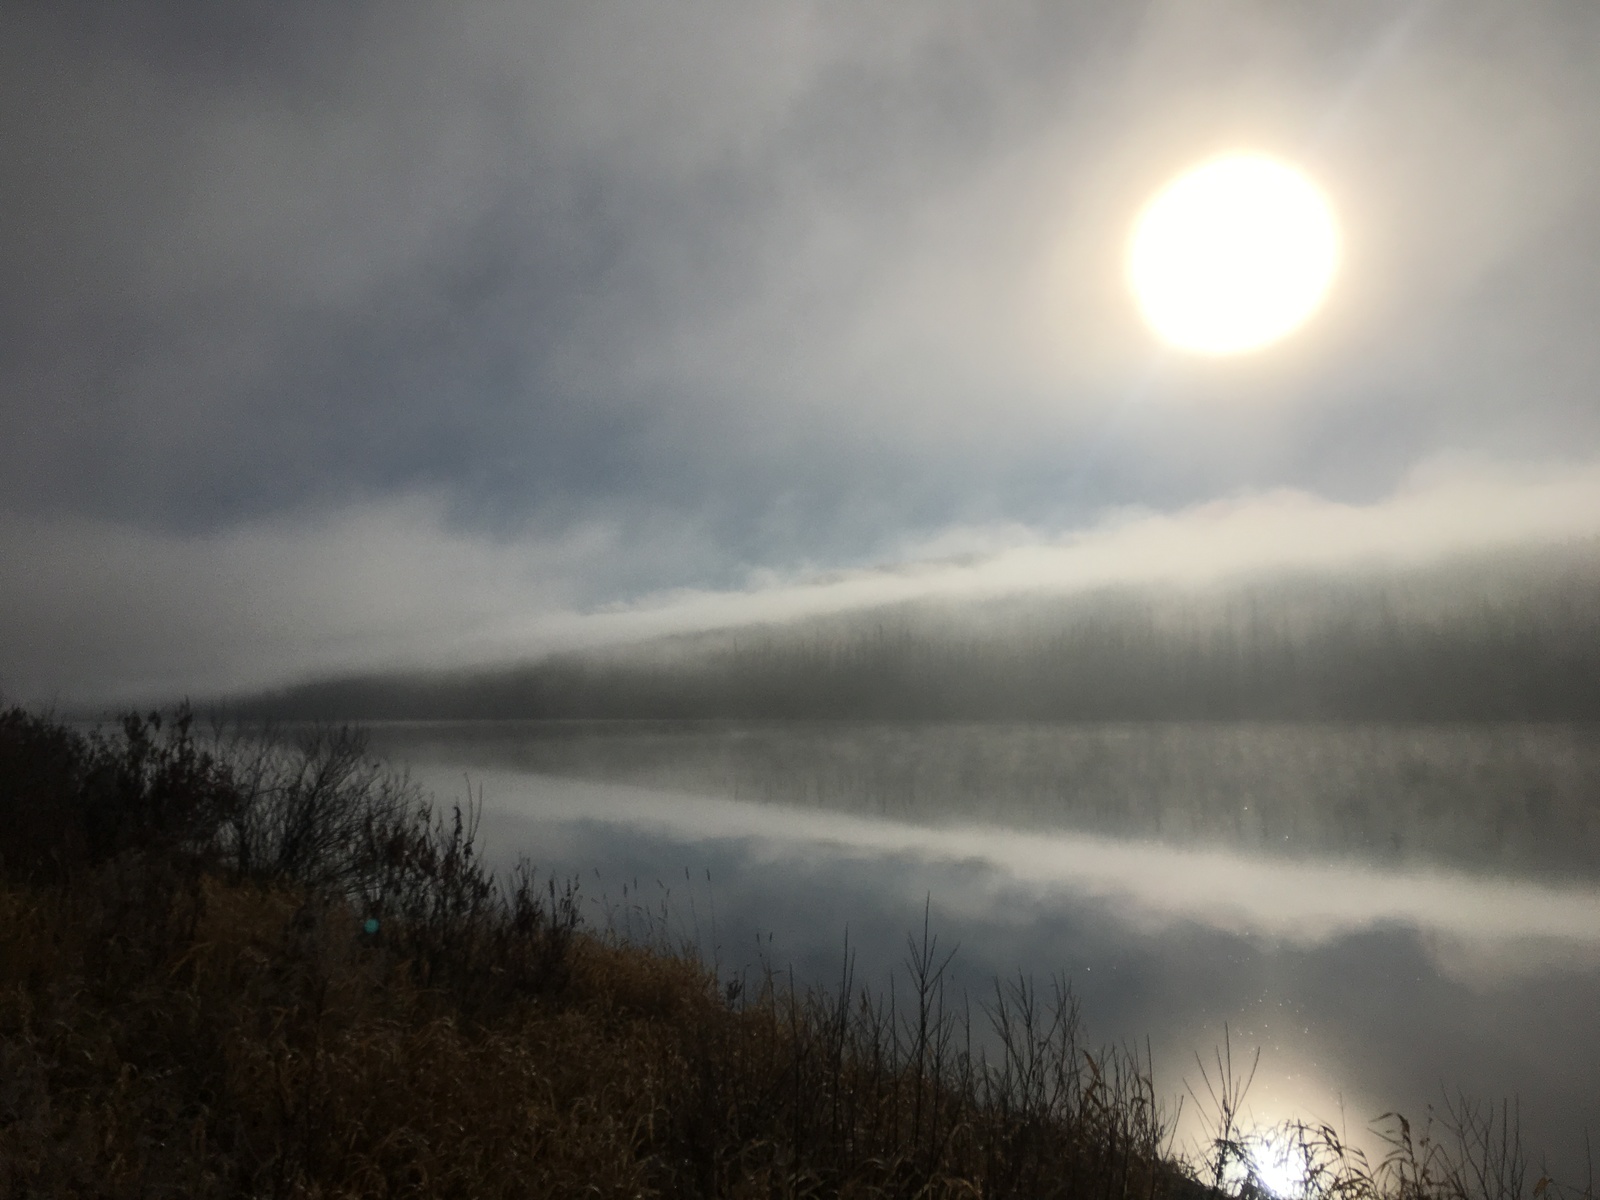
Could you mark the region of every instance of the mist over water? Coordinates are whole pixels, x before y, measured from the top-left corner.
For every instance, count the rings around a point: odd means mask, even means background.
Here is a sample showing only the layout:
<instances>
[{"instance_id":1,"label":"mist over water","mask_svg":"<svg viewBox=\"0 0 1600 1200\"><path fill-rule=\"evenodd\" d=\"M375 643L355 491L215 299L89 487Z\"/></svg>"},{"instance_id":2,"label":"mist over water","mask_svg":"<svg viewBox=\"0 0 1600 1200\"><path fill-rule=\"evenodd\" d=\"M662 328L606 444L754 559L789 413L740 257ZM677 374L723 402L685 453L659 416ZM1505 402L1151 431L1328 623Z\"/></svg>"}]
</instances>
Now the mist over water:
<instances>
[{"instance_id":1,"label":"mist over water","mask_svg":"<svg viewBox=\"0 0 1600 1200\"><path fill-rule=\"evenodd\" d=\"M1026 589L993 595L979 590L983 574L940 582L945 593L787 620L743 621L697 631L458 670L326 677L238 702L248 715L372 719L439 718L704 718L1115 721L1241 719L1351 721L1600 721L1600 542L1588 539L1515 551L1454 555L1426 564L1272 569L1185 580L1183 572L1205 568L1189 530L1165 529L1145 556L1172 577L1067 585L1094 566L1066 556ZM1312 525L1295 533L1313 545L1332 536Z\"/></svg>"},{"instance_id":2,"label":"mist over water","mask_svg":"<svg viewBox=\"0 0 1600 1200\"><path fill-rule=\"evenodd\" d=\"M1583 1179L1585 1132L1600 1130L1600 545L1589 539L1435 559L1182 577L1188 527L1154 538L1149 579L1130 580L1123 539L1114 583L989 594L972 584L893 603L719 627L460 671L335 677L244 701L243 713L376 721L377 748L443 798L481 789L485 848L500 862L525 854L553 875L581 877L592 919L638 937L666 932L694 943L726 975L777 967L803 985L838 986L847 936L859 981L888 985L926 913L943 946L960 945L951 982L980 1000L998 977L1066 975L1093 1038L1146 1045L1169 1097L1198 1082L1195 1057L1229 1038L1240 1055L1263 1052L1248 1117L1265 1125L1296 1118L1339 1121L1358 1142L1371 1118L1398 1109L1419 1122L1456 1093L1517 1106L1528 1144L1561 1176ZM1184 1136L1206 1132L1191 1105Z\"/></svg>"},{"instance_id":3,"label":"mist over water","mask_svg":"<svg viewBox=\"0 0 1600 1200\"><path fill-rule=\"evenodd\" d=\"M887 980L929 903L933 931L958 950L954 981L980 998L995 976L1066 974L1081 1000L1092 1039L1149 1041L1160 1083L1175 1095L1227 1028L1236 1049L1262 1047L1262 1070L1250 1097L1254 1119L1341 1118L1354 1130L1393 1107L1418 1117L1458 1088L1486 1100L1516 1099L1529 1143L1569 1176L1581 1175L1584 1132L1600 1124L1600 909L1600 730L1581 724L830 722L504 722L389 723L375 727L376 748L444 797L481 788L485 846L499 860L527 853L547 872L580 876L594 917L640 934L665 922L732 973L769 962L806 983L836 983L847 934L860 979Z\"/></svg>"},{"instance_id":4,"label":"mist over water","mask_svg":"<svg viewBox=\"0 0 1600 1200\"><path fill-rule=\"evenodd\" d=\"M876 816L921 825L981 825L1030 830L1066 830L1184 846L1205 845L1312 862L1349 861L1399 867L1437 867L1539 878L1600 879L1600 726L1564 724L1408 725L1271 722L1082 723L998 722L529 722L431 722L385 729L415 755L458 755L477 766L622 783L744 801Z\"/></svg>"}]
</instances>

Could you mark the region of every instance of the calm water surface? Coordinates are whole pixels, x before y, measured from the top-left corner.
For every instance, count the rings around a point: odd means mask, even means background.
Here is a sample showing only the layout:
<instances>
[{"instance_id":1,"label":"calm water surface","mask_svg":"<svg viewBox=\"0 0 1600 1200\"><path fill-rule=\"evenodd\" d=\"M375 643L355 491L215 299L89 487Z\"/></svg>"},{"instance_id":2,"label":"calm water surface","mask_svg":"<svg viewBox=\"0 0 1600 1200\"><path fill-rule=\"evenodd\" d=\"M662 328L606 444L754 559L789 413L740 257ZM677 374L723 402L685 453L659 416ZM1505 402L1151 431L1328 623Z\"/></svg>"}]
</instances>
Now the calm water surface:
<instances>
[{"instance_id":1,"label":"calm water surface","mask_svg":"<svg viewBox=\"0 0 1600 1200\"><path fill-rule=\"evenodd\" d=\"M1227 1030L1236 1051L1262 1049L1249 1107L1263 1124L1295 1116L1344 1120L1351 1132L1391 1107L1420 1115L1450 1092L1518 1102L1525 1134L1565 1176L1582 1178L1586 1129L1600 1142L1600 729L1549 725L1472 727L1233 724L1104 725L1097 724L394 723L375 727L376 748L445 799L482 788L484 844L497 861L528 855L545 871L581 877L593 918L643 930L664 905L675 930L697 939L727 975L769 961L812 983L837 979L847 930L859 977L881 983L904 957L907 931L920 929L925 901L942 944L958 945L954 981L979 996L996 976L1066 974L1094 1040L1149 1042L1159 1083L1176 1096Z\"/></svg>"}]
</instances>

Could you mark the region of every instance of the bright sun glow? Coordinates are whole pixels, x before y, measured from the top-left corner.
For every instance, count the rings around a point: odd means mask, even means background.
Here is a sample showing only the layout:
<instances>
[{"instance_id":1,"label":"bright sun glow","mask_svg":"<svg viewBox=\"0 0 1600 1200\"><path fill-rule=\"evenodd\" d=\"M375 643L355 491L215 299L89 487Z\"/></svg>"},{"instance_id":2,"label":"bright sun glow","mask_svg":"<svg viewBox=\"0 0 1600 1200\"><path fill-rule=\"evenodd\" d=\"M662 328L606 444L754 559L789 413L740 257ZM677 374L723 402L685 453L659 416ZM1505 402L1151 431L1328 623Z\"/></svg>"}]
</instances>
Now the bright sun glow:
<instances>
[{"instance_id":1,"label":"bright sun glow","mask_svg":"<svg viewBox=\"0 0 1600 1200\"><path fill-rule=\"evenodd\" d=\"M1304 1162L1291 1145L1278 1146L1269 1141L1258 1147L1253 1157L1256 1178L1272 1195L1284 1200L1291 1200L1302 1195L1306 1189L1306 1170Z\"/></svg>"},{"instance_id":2,"label":"bright sun glow","mask_svg":"<svg viewBox=\"0 0 1600 1200\"><path fill-rule=\"evenodd\" d=\"M1289 334L1311 316L1326 296L1336 268L1339 248L1333 213L1326 199L1304 173L1265 156L1236 154L1209 161L1176 178L1152 199L1136 221L1128 252L1128 278L1145 318L1162 339L1177 347L1202 354L1227 355L1257 350Z\"/></svg>"}]
</instances>

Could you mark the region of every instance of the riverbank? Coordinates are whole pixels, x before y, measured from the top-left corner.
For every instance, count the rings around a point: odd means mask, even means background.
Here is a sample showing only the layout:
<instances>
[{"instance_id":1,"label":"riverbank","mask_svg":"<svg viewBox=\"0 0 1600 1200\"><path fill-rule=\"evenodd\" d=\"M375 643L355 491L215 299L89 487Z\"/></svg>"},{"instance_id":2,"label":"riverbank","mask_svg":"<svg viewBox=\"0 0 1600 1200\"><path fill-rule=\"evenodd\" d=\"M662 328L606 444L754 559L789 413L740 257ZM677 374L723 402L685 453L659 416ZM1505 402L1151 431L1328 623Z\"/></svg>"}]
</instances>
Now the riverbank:
<instances>
[{"instance_id":1,"label":"riverbank","mask_svg":"<svg viewBox=\"0 0 1600 1200\"><path fill-rule=\"evenodd\" d=\"M936 943L926 935L913 949L911 995L875 996L851 985L799 995L778 976L724 980L672 944L626 944L580 924L573 893L522 869L497 881L477 859L471 811L442 811L371 759L359 734L325 730L291 743L198 735L190 718L128 718L114 737L88 737L15 709L0 715L0 1077L0 1176L15 1195L534 1195L1179 1196L1260 1194L1249 1134L1232 1126L1244 1073L1225 1068L1211 1097L1219 1132L1204 1161L1181 1160L1147 1063L1085 1044L1070 993L1018 982L973 1014L946 998ZM1304 1191L1322 1196L1511 1197L1547 1190L1507 1146L1436 1143L1397 1124L1405 1139L1389 1163L1369 1163L1341 1146L1332 1129L1298 1128ZM970 1051L972 1021L993 1022L1003 1051L989 1060Z\"/></svg>"}]
</instances>

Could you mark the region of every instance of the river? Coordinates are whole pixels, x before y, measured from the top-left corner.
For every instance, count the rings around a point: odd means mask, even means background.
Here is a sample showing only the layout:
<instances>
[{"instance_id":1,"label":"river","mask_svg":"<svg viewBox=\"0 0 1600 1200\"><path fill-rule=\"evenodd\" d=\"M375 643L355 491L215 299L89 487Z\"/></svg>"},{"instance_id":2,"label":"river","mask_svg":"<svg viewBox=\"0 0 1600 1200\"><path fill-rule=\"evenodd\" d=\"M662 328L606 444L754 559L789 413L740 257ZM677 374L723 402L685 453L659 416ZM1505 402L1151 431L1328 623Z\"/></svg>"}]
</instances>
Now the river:
<instances>
[{"instance_id":1,"label":"river","mask_svg":"<svg viewBox=\"0 0 1600 1200\"><path fill-rule=\"evenodd\" d=\"M640 937L663 931L695 942L725 977L774 965L807 985L838 980L847 938L858 980L883 985L927 921L943 947L955 948L951 985L981 999L997 977L1065 975L1078 999L1091 1040L1148 1046L1159 1087L1173 1097L1204 1089L1195 1055L1209 1061L1226 1036L1237 1067L1261 1051L1247 1106L1250 1121L1329 1120L1375 1148L1367 1123L1397 1107L1417 1120L1459 1095L1516 1106L1526 1144L1564 1178L1583 1180L1586 1131L1600 1136L1600 729L1565 725L1162 724L619 722L384 723L373 727L374 748L443 800L482 795L481 843L497 864L527 855L543 873L580 879L588 918ZM1196 1100L1187 1097L1183 1138L1203 1136Z\"/></svg>"}]
</instances>

